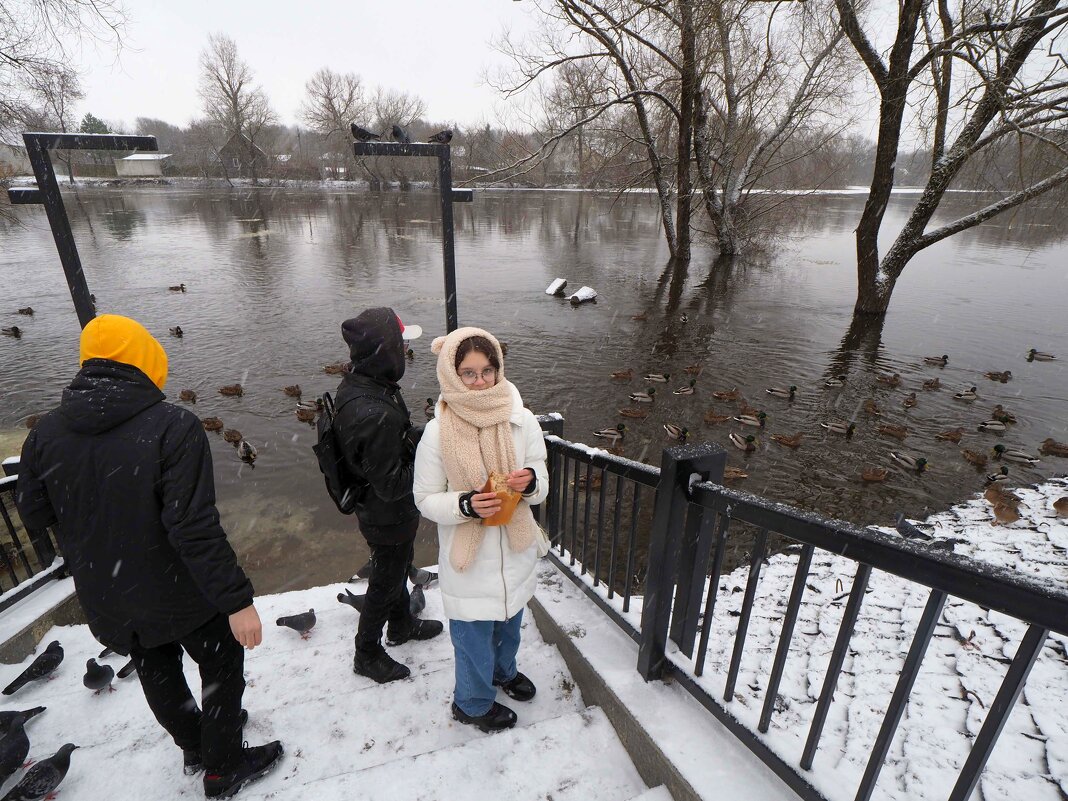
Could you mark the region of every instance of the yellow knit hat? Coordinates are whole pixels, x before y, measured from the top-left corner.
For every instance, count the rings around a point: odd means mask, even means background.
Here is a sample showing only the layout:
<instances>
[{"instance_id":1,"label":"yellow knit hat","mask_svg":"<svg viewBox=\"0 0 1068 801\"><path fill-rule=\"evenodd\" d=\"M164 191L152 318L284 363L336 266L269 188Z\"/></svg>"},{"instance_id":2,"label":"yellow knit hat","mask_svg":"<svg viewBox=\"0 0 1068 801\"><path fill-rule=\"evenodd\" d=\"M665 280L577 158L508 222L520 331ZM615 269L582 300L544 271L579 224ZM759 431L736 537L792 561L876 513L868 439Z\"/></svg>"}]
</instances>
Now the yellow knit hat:
<instances>
[{"instance_id":1,"label":"yellow knit hat","mask_svg":"<svg viewBox=\"0 0 1068 801\"><path fill-rule=\"evenodd\" d=\"M117 315L100 315L90 321L82 331L80 343L80 364L95 358L111 360L139 368L161 391L166 383L168 367L167 355L162 346L141 324L130 318Z\"/></svg>"}]
</instances>

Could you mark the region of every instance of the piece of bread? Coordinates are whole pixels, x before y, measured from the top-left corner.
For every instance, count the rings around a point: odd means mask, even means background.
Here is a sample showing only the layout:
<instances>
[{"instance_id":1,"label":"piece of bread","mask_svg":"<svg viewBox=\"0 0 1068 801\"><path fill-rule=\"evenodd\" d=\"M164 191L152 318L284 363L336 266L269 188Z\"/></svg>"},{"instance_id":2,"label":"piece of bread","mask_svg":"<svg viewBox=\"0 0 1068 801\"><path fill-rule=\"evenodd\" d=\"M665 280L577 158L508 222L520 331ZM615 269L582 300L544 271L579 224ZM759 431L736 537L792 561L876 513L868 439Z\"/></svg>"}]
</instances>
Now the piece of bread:
<instances>
[{"instance_id":1,"label":"piece of bread","mask_svg":"<svg viewBox=\"0 0 1068 801\"><path fill-rule=\"evenodd\" d=\"M496 472L491 472L487 481L481 492L495 492L502 502L501 509L491 517L482 519L482 526L498 526L508 524L521 498L521 493L514 491L507 486L507 474Z\"/></svg>"}]
</instances>

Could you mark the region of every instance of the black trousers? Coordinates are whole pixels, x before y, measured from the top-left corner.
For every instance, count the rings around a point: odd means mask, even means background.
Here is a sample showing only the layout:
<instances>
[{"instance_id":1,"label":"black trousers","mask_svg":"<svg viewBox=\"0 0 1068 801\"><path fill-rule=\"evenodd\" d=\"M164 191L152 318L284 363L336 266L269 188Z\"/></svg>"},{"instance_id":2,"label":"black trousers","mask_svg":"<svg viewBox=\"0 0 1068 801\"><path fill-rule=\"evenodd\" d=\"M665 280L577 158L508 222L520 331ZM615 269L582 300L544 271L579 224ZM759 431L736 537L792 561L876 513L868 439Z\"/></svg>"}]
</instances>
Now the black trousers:
<instances>
[{"instance_id":1,"label":"black trousers","mask_svg":"<svg viewBox=\"0 0 1068 801\"><path fill-rule=\"evenodd\" d=\"M417 518L409 523L400 524L405 528L405 532L398 532L402 537L410 531L410 536L398 543L384 544L369 541L371 552L371 574L355 641L357 650L370 655L381 649L382 626L388 622L391 628L403 629L410 625L410 600L407 584L408 571L414 556L414 541L419 522Z\"/></svg>"},{"instance_id":2,"label":"black trousers","mask_svg":"<svg viewBox=\"0 0 1068 801\"><path fill-rule=\"evenodd\" d=\"M220 614L178 641L147 649L135 640L131 653L148 704L159 723L183 750L200 751L207 772L224 772L242 756L241 702L245 686L243 671L244 650L233 636L227 618ZM192 695L182 669L183 650L198 664L202 680L202 712Z\"/></svg>"}]
</instances>

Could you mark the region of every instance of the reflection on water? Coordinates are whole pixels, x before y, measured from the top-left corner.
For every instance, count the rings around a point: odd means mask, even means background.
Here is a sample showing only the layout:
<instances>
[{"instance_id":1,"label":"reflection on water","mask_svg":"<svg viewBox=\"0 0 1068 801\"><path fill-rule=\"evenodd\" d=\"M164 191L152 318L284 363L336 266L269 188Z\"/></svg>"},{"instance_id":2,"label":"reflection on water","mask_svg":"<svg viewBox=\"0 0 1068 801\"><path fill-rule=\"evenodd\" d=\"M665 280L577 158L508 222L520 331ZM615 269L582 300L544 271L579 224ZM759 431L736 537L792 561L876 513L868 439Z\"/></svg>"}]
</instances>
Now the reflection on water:
<instances>
[{"instance_id":1,"label":"reflection on water","mask_svg":"<svg viewBox=\"0 0 1068 801\"><path fill-rule=\"evenodd\" d=\"M832 195L801 199L779 213L780 233L759 257L731 262L700 252L689 266L671 266L661 243L653 197L486 191L456 208L459 320L489 328L511 347L506 371L534 410L563 412L567 438L592 442L592 430L622 421L617 412L643 381L611 382L611 370L669 373L646 420L627 420L626 456L658 462L666 421L730 448L730 463L749 472L746 489L858 523L889 522L898 510L913 516L944 508L982 487L983 475L960 458L958 446L933 440L934 433L960 425L972 433L996 402L1009 407L1021 421L1003 435L968 434L961 446L986 451L997 441L1034 452L1046 436L1067 440L1068 394L1063 363L1027 364L1028 348L1065 351L1065 227L1053 210L1036 208L941 243L917 256L901 279L885 326L850 326L855 287L853 234L863 198ZM444 333L440 238L435 194L354 194L267 190L220 193L151 189L84 192L66 197L87 277L101 311L136 316L166 344L171 361L168 396L190 387L201 397L194 410L240 430L260 451L253 470L217 435L211 435L223 519L261 592L346 578L362 561L366 550L353 522L338 515L327 498L310 448L315 431L299 421L281 387L299 382L309 396L337 387L320 367L346 357L338 323L369 305L388 304L427 331L402 386L416 419L436 387L429 340ZM32 304L37 316L17 319L26 336L0 341L0 442L5 454L16 451L25 416L52 407L76 369L77 323L44 216L37 209L17 207L23 227L0 223L0 321L11 326L15 308ZM730 424L703 425L706 410L737 413L737 405L712 400L711 391L735 388L769 417L749 457L729 445ZM933 467L923 477L892 468L885 483L865 485L858 477L864 466L888 466L891 449L928 457ZM557 275L599 290L598 304L575 308L542 292ZM1015 482L1031 482L1065 468L1050 456L1034 469L1010 467ZM851 440L824 434L818 423L834 418L856 419L859 433ZM690 365L702 367L695 396L672 396ZM417 558L435 560L433 529L424 524ZM878 422L908 425L904 443L877 434ZM770 441L769 433L805 435L796 452ZM765 395L767 386L799 386L793 403ZM976 384L982 399L969 405L951 399L954 391ZM877 372L900 373L903 385L893 390L875 381ZM1005 385L986 380L983 371L1010 369L1015 379ZM245 397L223 398L216 388L241 381ZM923 355L949 353L944 370L924 365ZM887 219L902 222L907 200L894 199ZM884 410L879 419L860 411L870 397ZM921 382L938 375L943 389L923 393ZM848 375L841 389L823 387L827 376ZM920 403L906 410L900 401L915 389ZM166 334L176 324L186 332L180 341ZM166 291L184 281L187 294Z\"/></svg>"}]
</instances>

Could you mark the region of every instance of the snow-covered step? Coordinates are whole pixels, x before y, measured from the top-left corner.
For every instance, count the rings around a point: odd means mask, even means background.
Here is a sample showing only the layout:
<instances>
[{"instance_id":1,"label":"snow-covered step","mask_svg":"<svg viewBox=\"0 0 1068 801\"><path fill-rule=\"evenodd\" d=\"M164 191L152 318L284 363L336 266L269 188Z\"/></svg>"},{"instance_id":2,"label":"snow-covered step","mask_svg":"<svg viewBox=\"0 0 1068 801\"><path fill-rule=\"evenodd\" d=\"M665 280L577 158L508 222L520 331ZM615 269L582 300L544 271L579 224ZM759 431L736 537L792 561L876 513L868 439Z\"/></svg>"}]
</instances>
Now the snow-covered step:
<instances>
[{"instance_id":1,"label":"snow-covered step","mask_svg":"<svg viewBox=\"0 0 1068 801\"><path fill-rule=\"evenodd\" d=\"M657 787L649 789L628 800L630 801L675 801L666 787L662 785Z\"/></svg>"},{"instance_id":2,"label":"snow-covered step","mask_svg":"<svg viewBox=\"0 0 1068 801\"><path fill-rule=\"evenodd\" d=\"M599 708L588 708L501 733L471 737L458 745L408 757L401 751L396 759L367 770L352 773L348 763L352 749L335 755L337 775L311 782L281 784L273 776L243 791L241 798L270 798L278 801L314 798L320 801L336 801L370 798L380 801L467 801L471 799L507 799L511 801L614 801L640 797L645 786L605 715ZM657 801L664 801L664 796L651 796Z\"/></svg>"}]
</instances>

